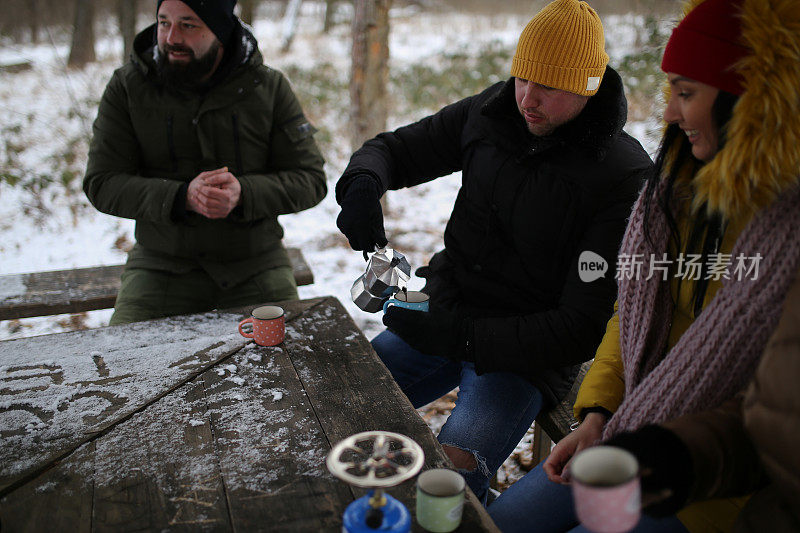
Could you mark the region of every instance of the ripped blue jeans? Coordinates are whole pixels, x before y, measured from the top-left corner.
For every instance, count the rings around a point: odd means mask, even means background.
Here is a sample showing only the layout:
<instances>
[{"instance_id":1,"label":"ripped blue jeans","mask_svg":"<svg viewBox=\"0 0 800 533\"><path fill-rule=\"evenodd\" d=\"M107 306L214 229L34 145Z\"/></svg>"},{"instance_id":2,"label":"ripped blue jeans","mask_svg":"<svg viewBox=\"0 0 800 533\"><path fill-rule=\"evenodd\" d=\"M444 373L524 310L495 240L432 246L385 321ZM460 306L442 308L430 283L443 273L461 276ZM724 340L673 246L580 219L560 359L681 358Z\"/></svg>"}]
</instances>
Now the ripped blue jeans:
<instances>
[{"instance_id":1,"label":"ripped blue jeans","mask_svg":"<svg viewBox=\"0 0 800 533\"><path fill-rule=\"evenodd\" d=\"M452 361L445 358L423 354L410 346L391 331L385 330L372 340L373 347L415 408L422 407L458 386L459 392L455 406L438 436L439 443L472 452L478 467L473 471L460 470L472 491L485 505L490 479L523 437L541 408L543 401L542 393L523 377L507 372L494 372L477 376L473 363Z\"/></svg>"}]
</instances>

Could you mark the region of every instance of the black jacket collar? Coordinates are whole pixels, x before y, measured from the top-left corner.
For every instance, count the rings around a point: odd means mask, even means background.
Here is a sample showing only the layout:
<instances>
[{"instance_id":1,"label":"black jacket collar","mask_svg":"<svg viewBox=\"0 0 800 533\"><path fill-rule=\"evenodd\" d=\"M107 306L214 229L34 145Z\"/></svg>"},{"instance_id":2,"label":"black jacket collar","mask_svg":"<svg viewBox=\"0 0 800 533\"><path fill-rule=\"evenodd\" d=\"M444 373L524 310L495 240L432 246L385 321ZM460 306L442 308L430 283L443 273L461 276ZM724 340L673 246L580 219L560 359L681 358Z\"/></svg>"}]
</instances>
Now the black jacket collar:
<instances>
[{"instance_id":1,"label":"black jacket collar","mask_svg":"<svg viewBox=\"0 0 800 533\"><path fill-rule=\"evenodd\" d=\"M514 95L514 77L510 78L502 85L497 93L487 101L482 110L485 116L506 121L511 120L513 125L505 132L518 134L523 131L527 136L526 147L533 143L546 147L561 144L584 153L588 156L598 160L602 160L622 130L627 120L627 103L621 78L613 68L607 67L601 85L596 94L591 97L583 111L573 120L559 127L547 138L536 138L528 133L517 107Z\"/></svg>"}]
</instances>

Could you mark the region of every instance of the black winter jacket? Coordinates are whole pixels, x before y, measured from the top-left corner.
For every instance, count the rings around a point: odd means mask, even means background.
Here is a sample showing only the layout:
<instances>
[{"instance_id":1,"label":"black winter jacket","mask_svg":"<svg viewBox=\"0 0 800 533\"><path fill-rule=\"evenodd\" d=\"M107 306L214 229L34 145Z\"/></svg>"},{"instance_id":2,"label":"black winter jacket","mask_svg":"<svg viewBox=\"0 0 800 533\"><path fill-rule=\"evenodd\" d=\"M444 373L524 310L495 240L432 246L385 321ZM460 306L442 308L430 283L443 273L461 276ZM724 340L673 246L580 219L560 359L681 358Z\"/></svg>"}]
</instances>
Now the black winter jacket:
<instances>
[{"instance_id":1,"label":"black winter jacket","mask_svg":"<svg viewBox=\"0 0 800 533\"><path fill-rule=\"evenodd\" d=\"M462 184L444 235L445 248L431 259L429 272L423 269L432 306L440 305L460 310L472 319L471 338L478 372L509 371L525 376L542 391L549 406L567 393L579 363L591 359L602 337L616 294L616 256L631 208L653 163L638 142L621 130L627 118L627 105L620 76L608 67L598 93L591 97L581 114L546 137L535 137L528 132L515 103L513 78L453 104L420 121L369 140L353 156L336 189L339 201L353 176L367 174L377 179L383 191L416 185L461 170ZM579 256L586 250L602 256L609 265L604 277L587 283L579 278Z\"/></svg>"}]
</instances>

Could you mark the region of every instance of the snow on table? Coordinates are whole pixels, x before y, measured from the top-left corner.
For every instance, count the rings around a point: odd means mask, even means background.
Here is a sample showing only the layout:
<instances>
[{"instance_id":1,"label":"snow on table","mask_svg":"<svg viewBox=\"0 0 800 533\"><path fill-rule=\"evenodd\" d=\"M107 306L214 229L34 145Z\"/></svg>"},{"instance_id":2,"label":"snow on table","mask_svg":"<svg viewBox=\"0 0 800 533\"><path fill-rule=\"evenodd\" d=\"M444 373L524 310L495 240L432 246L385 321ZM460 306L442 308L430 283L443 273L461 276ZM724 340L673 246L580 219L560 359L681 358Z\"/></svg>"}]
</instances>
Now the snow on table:
<instances>
[{"instance_id":1,"label":"snow on table","mask_svg":"<svg viewBox=\"0 0 800 533\"><path fill-rule=\"evenodd\" d=\"M380 429L410 436L424 448L428 469L448 464L441 447L391 377L341 303L332 297L281 303L286 313L286 339L276 347L260 347L239 335L235 326L250 311L216 312L0 342L0 504L4 510L3 525L11 529L24 526L32 530L78 528L89 516L92 522L84 528L159 530L181 528L225 530L259 529L275 523L288 530L341 531L341 514L356 494L326 470L324 461L332 445L357 432ZM482 531L489 522L484 510L473 497L464 517ZM391 489L392 494L414 510L414 485L410 482Z\"/></svg>"}]
</instances>

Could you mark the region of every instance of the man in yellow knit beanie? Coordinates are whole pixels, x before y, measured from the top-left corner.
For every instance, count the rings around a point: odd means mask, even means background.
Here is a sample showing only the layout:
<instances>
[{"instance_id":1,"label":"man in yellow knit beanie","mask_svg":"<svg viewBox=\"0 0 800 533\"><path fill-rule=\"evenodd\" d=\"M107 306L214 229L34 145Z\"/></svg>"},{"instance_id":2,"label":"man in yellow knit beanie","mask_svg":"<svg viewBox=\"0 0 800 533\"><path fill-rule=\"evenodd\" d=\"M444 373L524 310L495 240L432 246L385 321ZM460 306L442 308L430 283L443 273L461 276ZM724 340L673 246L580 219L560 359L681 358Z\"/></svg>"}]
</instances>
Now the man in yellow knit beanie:
<instances>
[{"instance_id":1,"label":"man in yellow knit beanie","mask_svg":"<svg viewBox=\"0 0 800 533\"><path fill-rule=\"evenodd\" d=\"M387 244L379 198L388 190L409 187L460 171L462 184L444 234L444 249L432 255L429 265L417 270L431 299L429 313L390 306L383 318L386 329L371 342L399 385L417 408L459 386L457 404L437 437L476 495L486 503L490 478L519 442L541 409L551 407L569 391L579 364L592 357L611 314L616 292L616 255L633 202L652 163L638 142L623 131L627 105L619 75L607 65L602 24L587 2L555 0L534 17L521 34L511 68L512 77L410 125L376 136L354 153L335 190L342 209L336 223L355 250L370 252Z\"/></svg>"}]
</instances>

